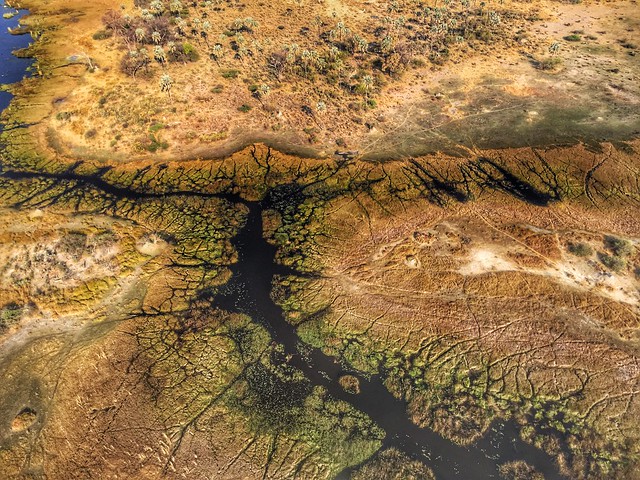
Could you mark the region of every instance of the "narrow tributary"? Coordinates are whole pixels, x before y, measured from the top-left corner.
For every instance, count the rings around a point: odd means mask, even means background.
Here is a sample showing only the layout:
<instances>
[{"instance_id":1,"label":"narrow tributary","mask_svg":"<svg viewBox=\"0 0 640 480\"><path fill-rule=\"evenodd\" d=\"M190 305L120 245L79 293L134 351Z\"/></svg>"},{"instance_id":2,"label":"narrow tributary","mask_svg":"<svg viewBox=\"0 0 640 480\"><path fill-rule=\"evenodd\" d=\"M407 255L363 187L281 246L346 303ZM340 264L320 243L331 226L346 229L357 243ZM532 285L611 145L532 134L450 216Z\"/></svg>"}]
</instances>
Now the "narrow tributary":
<instances>
[{"instance_id":1,"label":"narrow tributary","mask_svg":"<svg viewBox=\"0 0 640 480\"><path fill-rule=\"evenodd\" d=\"M428 429L418 427L408 419L405 402L397 399L385 388L382 378L378 375L369 377L351 371L345 372L336 358L326 355L319 349L305 349L305 354L301 355L298 348L299 340L295 328L285 320L282 310L270 297L274 275L296 274L291 270L276 263L275 259L276 249L263 238L262 217L262 207L260 203L245 203L249 210L246 224L233 241L240 260L231 267L233 276L215 299L216 306L227 311L242 313L263 324L271 333L273 340L283 345L292 365L303 371L311 383L326 388L333 397L347 402L366 414L386 432L383 448L396 447L410 456L427 464L434 472L438 480L453 479L484 479L499 478L497 466L508 461L523 460L532 465L549 480L561 479L554 460L544 452L524 442L519 438L517 426L512 422L496 422L485 437L470 447L459 446ZM360 382L361 393L356 395L346 393L338 383L338 378L345 373L357 376ZM349 478L350 471L343 471L339 478Z\"/></svg>"}]
</instances>

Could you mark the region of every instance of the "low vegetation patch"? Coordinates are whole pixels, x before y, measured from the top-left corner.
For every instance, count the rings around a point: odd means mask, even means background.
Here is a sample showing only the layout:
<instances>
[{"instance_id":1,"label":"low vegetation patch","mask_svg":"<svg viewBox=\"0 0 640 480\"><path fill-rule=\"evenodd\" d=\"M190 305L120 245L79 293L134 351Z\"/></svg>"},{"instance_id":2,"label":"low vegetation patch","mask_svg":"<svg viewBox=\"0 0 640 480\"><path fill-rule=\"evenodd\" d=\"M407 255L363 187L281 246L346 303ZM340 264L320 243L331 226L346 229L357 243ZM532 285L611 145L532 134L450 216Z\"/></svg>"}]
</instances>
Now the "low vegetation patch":
<instances>
[{"instance_id":1,"label":"low vegetation patch","mask_svg":"<svg viewBox=\"0 0 640 480\"><path fill-rule=\"evenodd\" d=\"M594 252L593 248L589 244L581 242L576 243L570 243L568 246L568 251L574 255L581 257L587 257L591 256Z\"/></svg>"}]
</instances>

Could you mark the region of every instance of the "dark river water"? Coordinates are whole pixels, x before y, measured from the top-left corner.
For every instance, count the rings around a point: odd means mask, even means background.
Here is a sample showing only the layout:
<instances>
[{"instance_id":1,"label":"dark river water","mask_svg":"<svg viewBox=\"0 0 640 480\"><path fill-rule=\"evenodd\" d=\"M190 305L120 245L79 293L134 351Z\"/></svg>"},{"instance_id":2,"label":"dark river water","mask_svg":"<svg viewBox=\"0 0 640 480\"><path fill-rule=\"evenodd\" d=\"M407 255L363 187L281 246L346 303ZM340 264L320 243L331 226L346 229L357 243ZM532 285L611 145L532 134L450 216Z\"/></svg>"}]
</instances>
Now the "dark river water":
<instances>
[{"instance_id":1,"label":"dark river water","mask_svg":"<svg viewBox=\"0 0 640 480\"><path fill-rule=\"evenodd\" d=\"M486 479L499 478L498 465L513 460L524 460L533 466L549 480L561 479L554 460L544 452L524 442L519 438L517 426L512 422L495 422L487 435L475 444L468 447L459 446L428 429L419 428L408 419L405 402L395 398L386 388L381 377L376 375L369 377L351 371L345 372L341 364L334 358L324 354L320 349L305 349L305 356L298 353L299 339L294 327L285 320L282 310L271 299L272 280L275 275L296 274L275 262L276 248L263 239L262 216L262 206L258 203L247 203L249 214L246 224L234 241L240 260L231 268L234 275L215 300L217 306L227 311L243 313L262 323L271 333L274 340L284 346L285 350L291 357L290 364L303 371L312 384L325 387L333 397L346 401L359 410L368 414L386 433L382 448L396 447L410 456L427 464L434 472L438 480L455 479ZM337 381L346 372L359 378L361 393L357 395L346 393ZM339 478L349 479L350 471L344 471Z\"/></svg>"},{"instance_id":2,"label":"dark river water","mask_svg":"<svg viewBox=\"0 0 640 480\"><path fill-rule=\"evenodd\" d=\"M27 69L31 64L32 60L14 57L11 52L18 49L27 47L32 40L30 34L20 35L12 35L8 32L8 28L16 28L19 24L19 19L28 12L25 10L19 10L19 14L9 19L2 18L2 14L16 11L16 9L7 8L4 4L0 11L0 84L11 84L20 81L26 74ZM0 112L8 106L12 96L9 92L4 91L0 91Z\"/></svg>"}]
</instances>

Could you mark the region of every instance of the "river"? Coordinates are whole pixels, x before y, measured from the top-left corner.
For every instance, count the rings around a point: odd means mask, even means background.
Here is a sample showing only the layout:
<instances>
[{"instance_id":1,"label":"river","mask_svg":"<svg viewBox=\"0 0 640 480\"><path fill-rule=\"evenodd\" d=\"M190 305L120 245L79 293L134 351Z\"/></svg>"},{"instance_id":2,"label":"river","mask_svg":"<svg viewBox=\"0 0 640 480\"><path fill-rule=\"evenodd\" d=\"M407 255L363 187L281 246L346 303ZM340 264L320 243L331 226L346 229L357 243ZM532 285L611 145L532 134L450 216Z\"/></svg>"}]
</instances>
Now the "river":
<instances>
[{"instance_id":1,"label":"river","mask_svg":"<svg viewBox=\"0 0 640 480\"><path fill-rule=\"evenodd\" d=\"M30 34L16 35L9 34L8 28L16 28L19 24L21 18L28 12L25 10L18 10L18 14L10 18L5 18L0 15L0 84L7 85L20 81L25 75L29 66L30 66L33 60L26 58L17 58L11 53L18 49L27 47L32 40ZM0 111L5 110L11 101L12 95L8 92L4 91L0 91ZM3 4L3 8L0 10L3 14L17 11L16 9L10 8Z\"/></svg>"},{"instance_id":2,"label":"river","mask_svg":"<svg viewBox=\"0 0 640 480\"><path fill-rule=\"evenodd\" d=\"M262 216L263 205L255 202L244 204L250 209L246 224L234 240L234 245L238 252L239 261L231 267L233 276L214 301L216 306L228 311L246 314L266 327L275 341L283 346L290 359L290 364L303 371L312 384L324 387L333 397L347 402L366 414L386 432L382 448L395 447L412 457L427 464L434 472L437 480L458 479L486 479L499 478L498 465L515 460L523 460L533 466L549 480L558 480L562 478L553 459L544 452L524 442L519 438L518 429L514 422L495 422L486 436L472 446L462 447L425 428L419 428L408 419L405 402L395 398L384 386L382 377L378 375L368 377L353 371L345 371L338 360L325 354L319 348L305 349L305 356L298 353L299 339L294 327L285 320L282 310L271 299L272 280L275 275L296 274L275 262L276 248L263 239ZM359 378L361 394L355 395L345 392L338 382L339 377L347 373ZM348 479L350 471L344 471L339 478Z\"/></svg>"}]
</instances>

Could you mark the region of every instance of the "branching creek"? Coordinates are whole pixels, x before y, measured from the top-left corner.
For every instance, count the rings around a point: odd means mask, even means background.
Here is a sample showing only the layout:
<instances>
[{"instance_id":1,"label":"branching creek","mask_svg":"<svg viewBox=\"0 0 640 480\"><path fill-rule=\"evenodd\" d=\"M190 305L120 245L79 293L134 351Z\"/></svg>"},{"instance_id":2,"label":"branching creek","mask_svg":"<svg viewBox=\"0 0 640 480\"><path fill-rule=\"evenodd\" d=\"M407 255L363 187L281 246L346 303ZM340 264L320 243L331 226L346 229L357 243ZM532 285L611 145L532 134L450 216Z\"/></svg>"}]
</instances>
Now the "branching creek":
<instances>
[{"instance_id":1,"label":"branching creek","mask_svg":"<svg viewBox=\"0 0 640 480\"><path fill-rule=\"evenodd\" d=\"M236 196L209 194L198 192L172 192L165 195L152 192L142 192L112 185L102 179L99 173L92 177L84 177L73 173L49 174L3 171L0 164L0 176L15 180L35 178L53 178L71 183L73 188L94 187L113 197L138 199L148 197L160 198L169 196L216 197L243 204L249 209L246 224L232 242L238 253L238 262L231 266L232 277L213 300L214 306L227 311L245 314L268 329L274 342L282 345L291 365L302 371L312 385L324 387L334 398L347 402L367 415L386 432L381 449L394 447L429 466L438 480L457 479L486 479L499 478L498 465L515 460L523 460L532 465L549 480L562 480L553 458L541 450L521 440L515 422L495 422L483 438L469 447L459 446L428 429L418 427L408 419L405 403L392 395L384 385L382 375L367 376L345 368L336 358L326 355L319 349L306 347L304 356L299 351L300 340L294 327L285 320L282 310L271 298L272 282L275 275L297 275L298 273L276 262L276 247L268 243L263 236L262 211L270 206L266 202L247 202ZM2 84L19 81L31 61L14 58L10 66L3 67ZM12 37L3 32L2 54L9 54L13 49L26 46L30 37ZM345 372L359 379L361 394L348 394L337 381ZM9 93L0 92L0 110L6 108L10 99ZM17 26L19 16L11 20L3 20L3 26ZM348 479L355 468L344 470L337 478Z\"/></svg>"},{"instance_id":2,"label":"branching creek","mask_svg":"<svg viewBox=\"0 0 640 480\"><path fill-rule=\"evenodd\" d=\"M358 410L367 414L386 434L381 449L394 447L431 468L438 480L455 479L486 479L499 478L498 466L506 462L523 459L550 480L563 480L553 458L541 450L520 440L518 426L512 421L495 421L483 439L468 447L460 446L429 429L417 427L408 417L405 402L394 397L384 385L383 375L368 376L344 367L338 359L325 354L319 349L305 346L303 355L299 352L300 340L294 326L287 322L281 309L271 298L272 282L275 275L300 275L294 271L275 262L277 247L268 243L263 236L262 211L269 208L268 201L248 202L236 195L212 194L194 191L191 196L218 198L245 205L248 209L246 222L232 242L238 253L238 262L230 266L232 276L213 299L213 306L229 312L245 314L268 329L274 342L282 345L290 365L302 371L312 385L324 387L334 398L347 402ZM111 187L100 177L84 177L74 174L42 174L28 172L4 171L0 170L0 176L14 180L44 178L70 182L76 188L97 188L106 194L121 198L138 199L152 197L189 196L187 192L169 192L163 195L152 192L142 192L121 187ZM361 394L347 393L337 380L346 373L359 378ZM342 472L337 478L348 479L355 467Z\"/></svg>"},{"instance_id":3,"label":"branching creek","mask_svg":"<svg viewBox=\"0 0 640 480\"><path fill-rule=\"evenodd\" d=\"M276 247L271 245L263 238L262 211L267 205L255 202L244 202L249 209L246 224L233 241L240 260L231 267L233 275L222 291L215 299L216 306L228 311L242 313L263 324L270 332L274 341L282 345L289 356L291 365L301 370L312 384L324 387L333 397L347 402L366 414L386 432L382 448L395 447L411 457L428 465L439 480L458 478L469 479L483 479L498 478L498 464L515 460L524 460L533 466L549 480L561 479L553 460L548 454L520 440L515 422L495 422L486 436L470 447L459 446L428 429L417 427L407 416L405 403L395 398L386 388L380 375L366 376L350 370L346 371L337 359L324 354L319 348L305 349L305 356L298 353L299 340L294 327L285 320L282 310L271 299L272 280L275 275L296 275L292 270L275 263ZM345 392L337 381L346 372L359 378L361 393L356 395ZM338 478L347 479L351 475L349 470L342 472Z\"/></svg>"}]
</instances>

